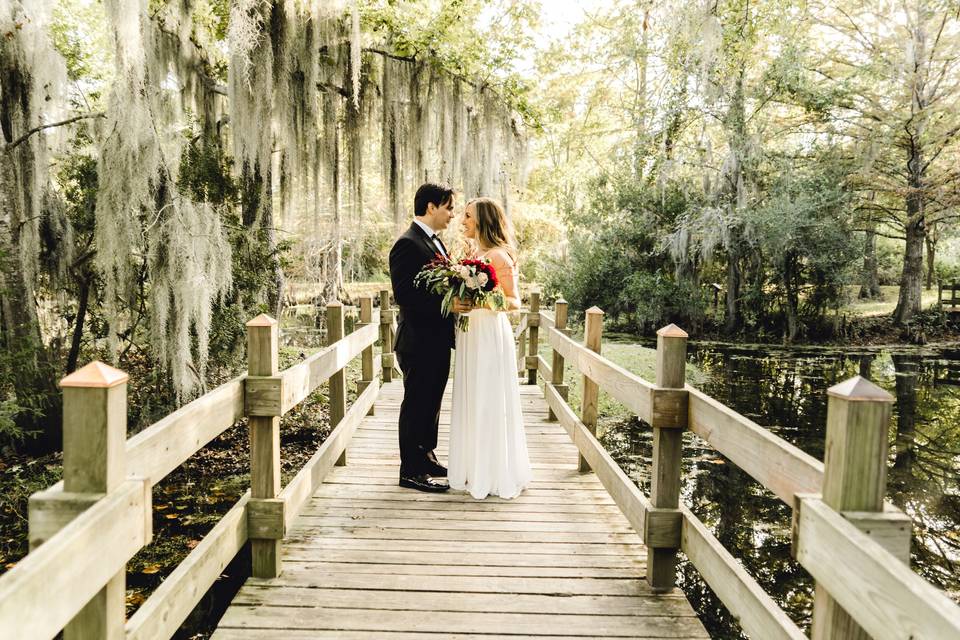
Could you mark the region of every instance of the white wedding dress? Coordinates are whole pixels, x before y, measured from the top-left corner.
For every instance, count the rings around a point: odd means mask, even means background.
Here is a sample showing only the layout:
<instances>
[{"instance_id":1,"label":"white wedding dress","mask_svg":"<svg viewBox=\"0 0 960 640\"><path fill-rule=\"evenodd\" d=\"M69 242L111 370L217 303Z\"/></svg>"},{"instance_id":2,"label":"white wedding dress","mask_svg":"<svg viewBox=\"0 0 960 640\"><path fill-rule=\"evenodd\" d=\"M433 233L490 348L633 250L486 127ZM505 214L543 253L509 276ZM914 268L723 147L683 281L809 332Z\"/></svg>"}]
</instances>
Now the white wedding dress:
<instances>
[{"instance_id":1,"label":"white wedding dress","mask_svg":"<svg viewBox=\"0 0 960 640\"><path fill-rule=\"evenodd\" d=\"M517 497L529 483L532 476L520 403L516 350L512 328L506 314L485 309L476 309L469 313L469 327L467 331L457 331L451 420L448 455L448 481L452 489L467 490L476 500L492 495L507 499ZM497 269L499 280L509 276L518 292L517 280L512 268Z\"/></svg>"}]
</instances>

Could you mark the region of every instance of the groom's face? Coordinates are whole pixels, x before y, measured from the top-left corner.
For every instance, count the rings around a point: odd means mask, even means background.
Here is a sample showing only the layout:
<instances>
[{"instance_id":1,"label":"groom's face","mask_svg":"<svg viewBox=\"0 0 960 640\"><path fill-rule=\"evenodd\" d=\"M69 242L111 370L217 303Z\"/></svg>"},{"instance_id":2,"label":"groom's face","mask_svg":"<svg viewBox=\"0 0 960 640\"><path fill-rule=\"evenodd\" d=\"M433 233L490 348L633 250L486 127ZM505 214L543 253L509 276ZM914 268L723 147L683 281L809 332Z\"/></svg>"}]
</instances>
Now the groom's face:
<instances>
[{"instance_id":1,"label":"groom's face","mask_svg":"<svg viewBox=\"0 0 960 640\"><path fill-rule=\"evenodd\" d=\"M427 215L430 219L430 226L436 231L441 231L445 229L454 216L453 209L453 198L451 197L447 202L440 205L436 205L432 203L428 203L427 208Z\"/></svg>"}]
</instances>

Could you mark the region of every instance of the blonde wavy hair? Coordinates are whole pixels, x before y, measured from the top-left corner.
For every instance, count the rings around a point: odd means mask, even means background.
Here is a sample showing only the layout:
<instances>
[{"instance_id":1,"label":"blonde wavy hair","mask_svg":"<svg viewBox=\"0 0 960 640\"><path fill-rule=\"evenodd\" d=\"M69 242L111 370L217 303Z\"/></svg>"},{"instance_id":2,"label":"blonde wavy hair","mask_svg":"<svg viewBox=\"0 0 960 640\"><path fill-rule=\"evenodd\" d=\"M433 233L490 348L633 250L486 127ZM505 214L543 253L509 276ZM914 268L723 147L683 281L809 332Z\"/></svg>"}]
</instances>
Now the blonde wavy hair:
<instances>
[{"instance_id":1,"label":"blonde wavy hair","mask_svg":"<svg viewBox=\"0 0 960 640\"><path fill-rule=\"evenodd\" d=\"M467 202L465 206L474 205L477 237L477 242L482 246L505 249L515 264L519 260L512 225L500 203L496 200L488 197L477 197Z\"/></svg>"}]
</instances>

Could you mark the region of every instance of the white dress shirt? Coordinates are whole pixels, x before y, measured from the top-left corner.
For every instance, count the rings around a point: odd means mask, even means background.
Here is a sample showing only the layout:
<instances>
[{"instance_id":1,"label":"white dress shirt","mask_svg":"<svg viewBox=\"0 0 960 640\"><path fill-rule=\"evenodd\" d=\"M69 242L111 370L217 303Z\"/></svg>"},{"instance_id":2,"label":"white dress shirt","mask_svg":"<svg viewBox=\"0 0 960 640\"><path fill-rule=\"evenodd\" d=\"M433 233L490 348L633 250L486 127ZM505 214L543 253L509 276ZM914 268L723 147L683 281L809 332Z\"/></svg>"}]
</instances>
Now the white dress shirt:
<instances>
[{"instance_id":1,"label":"white dress shirt","mask_svg":"<svg viewBox=\"0 0 960 640\"><path fill-rule=\"evenodd\" d=\"M418 225L427 235L432 241L441 255L449 259L449 258L434 230L423 222L415 218L414 223Z\"/></svg>"}]
</instances>

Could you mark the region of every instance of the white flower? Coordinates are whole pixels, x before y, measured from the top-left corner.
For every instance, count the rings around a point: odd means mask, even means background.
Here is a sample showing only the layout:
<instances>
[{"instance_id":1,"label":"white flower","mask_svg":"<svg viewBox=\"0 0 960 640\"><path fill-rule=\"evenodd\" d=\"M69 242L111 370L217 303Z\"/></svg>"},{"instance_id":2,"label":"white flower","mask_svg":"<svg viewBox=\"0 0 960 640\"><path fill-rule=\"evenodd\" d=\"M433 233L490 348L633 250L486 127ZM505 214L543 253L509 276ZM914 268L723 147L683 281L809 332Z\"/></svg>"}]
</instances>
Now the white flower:
<instances>
[{"instance_id":1,"label":"white flower","mask_svg":"<svg viewBox=\"0 0 960 640\"><path fill-rule=\"evenodd\" d=\"M468 288L473 289L478 289L478 282L476 277L472 276L468 276L465 278L465 282Z\"/></svg>"},{"instance_id":2,"label":"white flower","mask_svg":"<svg viewBox=\"0 0 960 640\"><path fill-rule=\"evenodd\" d=\"M470 268L465 265L460 265L456 268L461 278L465 279L470 276Z\"/></svg>"},{"instance_id":3,"label":"white flower","mask_svg":"<svg viewBox=\"0 0 960 640\"><path fill-rule=\"evenodd\" d=\"M481 272L477 276L477 281L480 287L482 287L486 285L488 281L488 277L486 273Z\"/></svg>"}]
</instances>

